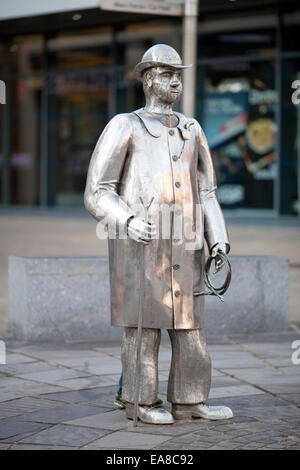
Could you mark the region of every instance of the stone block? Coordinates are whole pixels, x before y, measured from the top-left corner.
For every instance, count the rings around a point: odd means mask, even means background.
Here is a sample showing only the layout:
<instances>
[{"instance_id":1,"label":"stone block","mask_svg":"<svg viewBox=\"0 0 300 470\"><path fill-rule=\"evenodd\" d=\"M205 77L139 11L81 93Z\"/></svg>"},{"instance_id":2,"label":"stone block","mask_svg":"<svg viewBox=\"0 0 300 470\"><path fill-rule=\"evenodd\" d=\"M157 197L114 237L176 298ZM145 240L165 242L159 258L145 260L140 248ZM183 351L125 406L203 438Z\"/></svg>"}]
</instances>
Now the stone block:
<instances>
[{"instance_id":1,"label":"stone block","mask_svg":"<svg viewBox=\"0 0 300 470\"><path fill-rule=\"evenodd\" d=\"M123 329L110 326L109 270L107 257L35 257L29 258L9 256L9 329L17 337L25 340L42 341L51 341L85 339L121 339ZM206 335L247 334L261 332L274 332L286 330L288 325L288 261L284 258L268 256L231 256L232 274L232 281L228 291L224 295L224 303L215 297L206 296L205 320ZM212 281L219 283L218 276Z\"/></svg>"}]
</instances>

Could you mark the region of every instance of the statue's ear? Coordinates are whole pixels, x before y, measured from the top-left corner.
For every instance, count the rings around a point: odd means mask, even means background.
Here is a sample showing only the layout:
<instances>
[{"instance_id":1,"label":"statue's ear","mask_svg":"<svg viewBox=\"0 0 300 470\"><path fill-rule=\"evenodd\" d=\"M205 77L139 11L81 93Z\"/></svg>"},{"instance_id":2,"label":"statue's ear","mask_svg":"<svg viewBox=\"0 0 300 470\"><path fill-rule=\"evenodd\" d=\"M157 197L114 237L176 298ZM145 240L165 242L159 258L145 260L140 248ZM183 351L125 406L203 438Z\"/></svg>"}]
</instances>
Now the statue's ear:
<instances>
[{"instance_id":1,"label":"statue's ear","mask_svg":"<svg viewBox=\"0 0 300 470\"><path fill-rule=\"evenodd\" d=\"M146 71L145 74L145 79L148 87L150 88L152 85L153 80L151 71Z\"/></svg>"}]
</instances>

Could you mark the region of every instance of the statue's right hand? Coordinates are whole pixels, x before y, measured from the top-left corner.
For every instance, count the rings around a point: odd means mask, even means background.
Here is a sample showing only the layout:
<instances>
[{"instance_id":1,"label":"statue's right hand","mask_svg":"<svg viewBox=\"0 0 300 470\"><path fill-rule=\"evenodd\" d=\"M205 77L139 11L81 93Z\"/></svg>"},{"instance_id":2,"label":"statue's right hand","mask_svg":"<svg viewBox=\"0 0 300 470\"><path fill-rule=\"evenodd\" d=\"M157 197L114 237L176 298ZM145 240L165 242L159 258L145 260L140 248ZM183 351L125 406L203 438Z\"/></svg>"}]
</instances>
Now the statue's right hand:
<instances>
[{"instance_id":1,"label":"statue's right hand","mask_svg":"<svg viewBox=\"0 0 300 470\"><path fill-rule=\"evenodd\" d=\"M155 224L150 221L147 222L143 219L136 217L134 217L129 220L127 228L127 232L130 238L140 243L147 244L156 236L156 228Z\"/></svg>"}]
</instances>

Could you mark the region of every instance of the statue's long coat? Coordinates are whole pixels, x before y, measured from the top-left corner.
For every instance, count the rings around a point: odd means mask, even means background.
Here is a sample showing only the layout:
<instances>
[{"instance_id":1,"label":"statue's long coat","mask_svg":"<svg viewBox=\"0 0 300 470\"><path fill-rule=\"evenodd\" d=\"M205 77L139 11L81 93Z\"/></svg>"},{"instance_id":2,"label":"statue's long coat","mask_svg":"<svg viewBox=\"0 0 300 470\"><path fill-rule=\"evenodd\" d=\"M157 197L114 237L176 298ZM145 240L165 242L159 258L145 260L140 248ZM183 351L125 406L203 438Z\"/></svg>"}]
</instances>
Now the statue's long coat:
<instances>
[{"instance_id":1,"label":"statue's long coat","mask_svg":"<svg viewBox=\"0 0 300 470\"><path fill-rule=\"evenodd\" d=\"M175 113L179 121L178 126L172 129L165 127L152 115L141 109L132 113L116 115L108 124L99 138L90 163L85 194L85 206L94 217L107 223L111 234L113 225L118 223L118 237L109 239L109 251L112 324L118 326L137 326L140 287L142 245L130 238L122 239L120 235L130 217L140 215L141 203L147 204L154 198L149 210L149 216L156 224L160 236L144 247L145 293L143 303L143 328L190 329L201 328L203 324L204 296L193 296L193 292L204 290L203 280L204 258L204 238L210 251L217 242L229 244L224 219L215 194L215 178L211 157L205 136L198 122L179 113ZM158 224L158 213L172 207L177 206L169 218L164 217L172 237L162 237L162 223ZM183 219L184 235L182 239L177 231ZM188 228L196 233L194 239L190 239Z\"/></svg>"}]
</instances>

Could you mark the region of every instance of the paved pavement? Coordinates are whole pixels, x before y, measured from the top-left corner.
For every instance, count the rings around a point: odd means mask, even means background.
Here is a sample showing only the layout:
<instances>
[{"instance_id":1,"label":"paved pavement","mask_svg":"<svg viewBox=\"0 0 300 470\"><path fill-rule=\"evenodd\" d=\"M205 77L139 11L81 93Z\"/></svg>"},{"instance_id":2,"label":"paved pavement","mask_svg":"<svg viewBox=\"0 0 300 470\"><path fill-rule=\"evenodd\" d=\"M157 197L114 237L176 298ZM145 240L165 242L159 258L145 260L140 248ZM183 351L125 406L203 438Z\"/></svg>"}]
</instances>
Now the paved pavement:
<instances>
[{"instance_id":1,"label":"paved pavement","mask_svg":"<svg viewBox=\"0 0 300 470\"><path fill-rule=\"evenodd\" d=\"M166 449L183 450L216 449L300 449L300 365L294 365L291 359L292 353L300 359L300 334L290 331L284 333L208 338L208 346L213 362L213 376L209 404L225 404L233 409L235 417L227 421L188 420L171 425L157 426L139 423L138 427L134 429L132 422L126 420L125 412L114 408L113 402L121 369L120 356L120 344L116 342L100 342L30 343L26 344L6 336L7 364L0 367L0 449L18 450L23 449ZM166 400L167 381L171 351L169 343L165 342L161 345L159 361L160 396ZM299 355L292 347L292 343L298 340Z\"/></svg>"},{"instance_id":2,"label":"paved pavement","mask_svg":"<svg viewBox=\"0 0 300 470\"><path fill-rule=\"evenodd\" d=\"M7 292L8 286L7 275L8 255L25 256L97 256L107 254L107 242L99 240L96 236L96 221L87 215L70 211L66 214L48 210L38 216L34 211L29 211L28 216L24 215L26 211L7 214L0 211L0 231L1 235L0 248L0 330L7 330L8 325L7 308ZM282 256L290 260L290 284L289 288L290 310L290 323L300 326L300 289L300 224L295 220L291 221L283 219L278 221L274 220L232 220L227 223L232 247L231 254L236 255L269 255Z\"/></svg>"}]
</instances>

